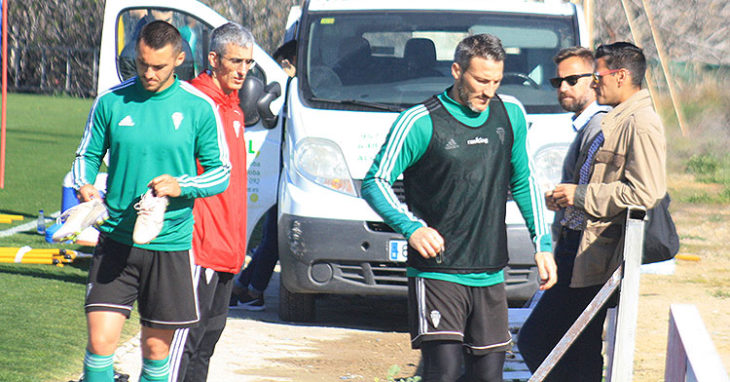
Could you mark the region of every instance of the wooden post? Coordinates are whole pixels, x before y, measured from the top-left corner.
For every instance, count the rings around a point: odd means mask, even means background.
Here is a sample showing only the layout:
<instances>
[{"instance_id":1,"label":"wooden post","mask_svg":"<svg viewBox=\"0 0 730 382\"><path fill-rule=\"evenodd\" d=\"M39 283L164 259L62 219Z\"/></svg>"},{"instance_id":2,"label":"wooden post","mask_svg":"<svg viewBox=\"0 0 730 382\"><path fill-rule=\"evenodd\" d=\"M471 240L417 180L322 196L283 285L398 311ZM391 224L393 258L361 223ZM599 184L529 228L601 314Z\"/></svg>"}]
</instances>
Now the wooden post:
<instances>
[{"instance_id":1,"label":"wooden post","mask_svg":"<svg viewBox=\"0 0 730 382\"><path fill-rule=\"evenodd\" d=\"M594 29L593 6L593 0L584 0L584 10L585 16L590 47L592 48L594 43Z\"/></svg>"},{"instance_id":2,"label":"wooden post","mask_svg":"<svg viewBox=\"0 0 730 382\"><path fill-rule=\"evenodd\" d=\"M66 72L65 87L65 91L67 94L70 92L71 82L71 49L69 48L67 49L66 50Z\"/></svg>"},{"instance_id":3,"label":"wooden post","mask_svg":"<svg viewBox=\"0 0 730 382\"><path fill-rule=\"evenodd\" d=\"M681 340L672 310L674 306L670 307L668 335L667 352L665 362L665 382L672 382L678 380L683 380L682 376L686 375L687 366L686 353Z\"/></svg>"},{"instance_id":4,"label":"wooden post","mask_svg":"<svg viewBox=\"0 0 730 382\"><path fill-rule=\"evenodd\" d=\"M621 0L622 6L624 10L629 26L632 36L636 45L641 45L641 39L638 34L638 30L636 26L635 21L631 16L628 5L626 0ZM648 69L645 76L647 84L648 89L651 95L652 102L655 110L658 110L657 105L657 97L655 91L655 86L653 77Z\"/></svg>"},{"instance_id":5,"label":"wooden post","mask_svg":"<svg viewBox=\"0 0 730 382\"><path fill-rule=\"evenodd\" d=\"M624 272L621 284L621 291L617 311L615 337L615 342L612 357L612 364L607 377L607 381L633 381L633 366L638 308L640 272L641 260L643 251L644 231L644 219L647 211L642 207L628 207L623 254L624 260Z\"/></svg>"},{"instance_id":6,"label":"wooden post","mask_svg":"<svg viewBox=\"0 0 730 382\"><path fill-rule=\"evenodd\" d=\"M1 5L2 21L1 46L2 52L2 75L2 87L0 91L3 99L0 102L1 107L0 116L0 189L4 189L5 169L6 134L7 99L7 25L7 14L8 0L4 0Z\"/></svg>"},{"instance_id":7,"label":"wooden post","mask_svg":"<svg viewBox=\"0 0 730 382\"><path fill-rule=\"evenodd\" d=\"M46 51L47 50L42 47L40 48L41 54L41 68L40 85L40 89L43 90L44 88L44 84L46 81Z\"/></svg>"},{"instance_id":8,"label":"wooden post","mask_svg":"<svg viewBox=\"0 0 730 382\"><path fill-rule=\"evenodd\" d=\"M98 49L94 47L93 52L93 59L92 57L93 65L93 78L98 79L98 62L99 58ZM99 89L97 89L98 84L98 80L93 82L93 93L92 93L95 97L98 93Z\"/></svg>"},{"instance_id":9,"label":"wooden post","mask_svg":"<svg viewBox=\"0 0 730 382\"><path fill-rule=\"evenodd\" d=\"M706 329L699 313L694 305L680 304L672 304L670 308L670 314L665 374L665 382L683 382L688 380L700 382L728 382L729 378L723 366L722 361Z\"/></svg>"},{"instance_id":10,"label":"wooden post","mask_svg":"<svg viewBox=\"0 0 730 382\"><path fill-rule=\"evenodd\" d=\"M670 96L680 127L683 136L687 136L687 131L685 128L686 124L682 110L675 94L674 85L667 66L667 61L665 57L663 44L659 38L654 26L652 13L651 13L649 5L646 0L642 0L642 2L649 24L653 40L657 49L658 55L663 72L668 85Z\"/></svg>"}]
</instances>

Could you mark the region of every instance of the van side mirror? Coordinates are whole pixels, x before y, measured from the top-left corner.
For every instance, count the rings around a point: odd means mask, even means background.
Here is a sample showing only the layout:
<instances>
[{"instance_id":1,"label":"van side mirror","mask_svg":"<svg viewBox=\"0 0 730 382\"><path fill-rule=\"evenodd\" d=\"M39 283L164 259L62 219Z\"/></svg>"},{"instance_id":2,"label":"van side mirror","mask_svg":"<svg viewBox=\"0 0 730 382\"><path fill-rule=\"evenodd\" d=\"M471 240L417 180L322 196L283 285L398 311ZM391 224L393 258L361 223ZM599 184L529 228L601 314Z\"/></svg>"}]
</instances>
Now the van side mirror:
<instances>
[{"instance_id":1,"label":"van side mirror","mask_svg":"<svg viewBox=\"0 0 730 382\"><path fill-rule=\"evenodd\" d=\"M272 113L270 108L271 102L281 95L281 85L277 82L273 82L265 86L263 96L259 98L256 105L258 110L258 114L261 116L264 127L268 129L273 129L276 125L278 116Z\"/></svg>"},{"instance_id":2,"label":"van side mirror","mask_svg":"<svg viewBox=\"0 0 730 382\"><path fill-rule=\"evenodd\" d=\"M244 123L246 127L252 126L259 122L261 118L257 109L257 104L264 92L264 85L260 78L252 76L247 76L242 87L239 91L240 106L244 114Z\"/></svg>"},{"instance_id":3,"label":"van side mirror","mask_svg":"<svg viewBox=\"0 0 730 382\"><path fill-rule=\"evenodd\" d=\"M244 123L246 127L250 127L261 121L265 128L270 129L276 126L277 116L270 111L270 103L281 95L281 85L276 81L265 86L260 78L252 76L246 78L242 87L239 91L240 106L244 113Z\"/></svg>"}]
</instances>

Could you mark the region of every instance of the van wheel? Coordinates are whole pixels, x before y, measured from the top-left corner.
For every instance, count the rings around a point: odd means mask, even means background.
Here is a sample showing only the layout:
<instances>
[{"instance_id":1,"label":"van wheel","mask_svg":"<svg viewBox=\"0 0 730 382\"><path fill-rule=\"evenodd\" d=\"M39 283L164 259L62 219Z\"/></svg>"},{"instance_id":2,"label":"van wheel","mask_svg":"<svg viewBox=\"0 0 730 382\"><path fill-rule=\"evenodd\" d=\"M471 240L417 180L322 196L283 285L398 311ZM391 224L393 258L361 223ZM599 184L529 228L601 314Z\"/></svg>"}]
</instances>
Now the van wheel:
<instances>
[{"instance_id":1,"label":"van wheel","mask_svg":"<svg viewBox=\"0 0 730 382\"><path fill-rule=\"evenodd\" d=\"M310 294L294 293L289 291L285 286L283 281L280 279L279 300L279 316L283 321L296 322L310 322L314 321L315 315L315 294Z\"/></svg>"}]
</instances>

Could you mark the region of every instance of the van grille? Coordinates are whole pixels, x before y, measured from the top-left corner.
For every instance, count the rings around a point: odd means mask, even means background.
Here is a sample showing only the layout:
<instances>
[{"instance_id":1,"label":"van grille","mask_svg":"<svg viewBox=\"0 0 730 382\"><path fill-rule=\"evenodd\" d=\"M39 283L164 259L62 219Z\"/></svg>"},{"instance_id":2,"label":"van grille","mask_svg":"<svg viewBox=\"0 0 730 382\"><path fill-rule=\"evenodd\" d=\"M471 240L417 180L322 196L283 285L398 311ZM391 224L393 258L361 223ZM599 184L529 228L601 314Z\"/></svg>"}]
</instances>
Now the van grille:
<instances>
[{"instance_id":1,"label":"van grille","mask_svg":"<svg viewBox=\"0 0 730 382\"><path fill-rule=\"evenodd\" d=\"M504 268L505 276L505 281L506 285L517 285L527 283L529 282L529 277L531 273L531 265L521 267L519 266L509 266Z\"/></svg>"},{"instance_id":2,"label":"van grille","mask_svg":"<svg viewBox=\"0 0 730 382\"><path fill-rule=\"evenodd\" d=\"M335 274L349 281L369 285L380 285L407 286L406 270L403 264L391 262L332 262L331 264L335 269Z\"/></svg>"},{"instance_id":3,"label":"van grille","mask_svg":"<svg viewBox=\"0 0 730 382\"><path fill-rule=\"evenodd\" d=\"M336 274L349 281L372 285L407 285L405 264L390 262L333 262L330 264L337 270ZM505 281L507 285L516 285L529 282L529 278L531 266L513 268L505 266Z\"/></svg>"}]
</instances>

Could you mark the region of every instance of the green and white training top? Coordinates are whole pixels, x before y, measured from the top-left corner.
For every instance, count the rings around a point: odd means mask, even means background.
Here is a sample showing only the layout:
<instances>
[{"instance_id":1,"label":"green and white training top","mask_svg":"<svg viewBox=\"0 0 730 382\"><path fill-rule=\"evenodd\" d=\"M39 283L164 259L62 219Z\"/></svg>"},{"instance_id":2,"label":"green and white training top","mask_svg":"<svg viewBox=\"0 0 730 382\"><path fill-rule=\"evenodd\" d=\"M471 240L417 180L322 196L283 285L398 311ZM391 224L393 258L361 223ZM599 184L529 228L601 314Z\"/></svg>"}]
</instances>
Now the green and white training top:
<instances>
[{"instance_id":1,"label":"green and white training top","mask_svg":"<svg viewBox=\"0 0 730 382\"><path fill-rule=\"evenodd\" d=\"M173 251L190 249L194 222L192 212L195 198L214 195L226 189L231 168L225 139L220 119L212 100L189 84L176 79L170 87L158 93L149 92L142 87L137 78L133 77L98 96L92 107L82 140L77 150L73 166L74 186L77 190L85 184L93 184L104 157L108 153L108 174L105 200L110 217L100 228L106 236L118 242L152 250ZM169 174L177 179L181 187L181 196L169 199L162 232L148 245L133 244L132 234L137 215L134 207L152 179L162 174ZM196 158L205 171L197 176Z\"/></svg>"},{"instance_id":2,"label":"green and white training top","mask_svg":"<svg viewBox=\"0 0 730 382\"><path fill-rule=\"evenodd\" d=\"M540 250L551 251L550 228L543 215L543 198L532 178L526 147L526 117L521 104L512 97L493 98L485 112L476 113L450 98L447 91L430 100L404 111L397 119L363 182L362 195L393 229L408 238L416 229L428 225L440 232L446 241L444 262L440 264L422 258L409 247L408 275L440 279L472 286L488 286L504 281L502 269L507 263L506 232L504 222L505 208L508 186L523 216L530 234ZM390 185L403 173L408 205L400 204Z\"/></svg>"}]
</instances>

